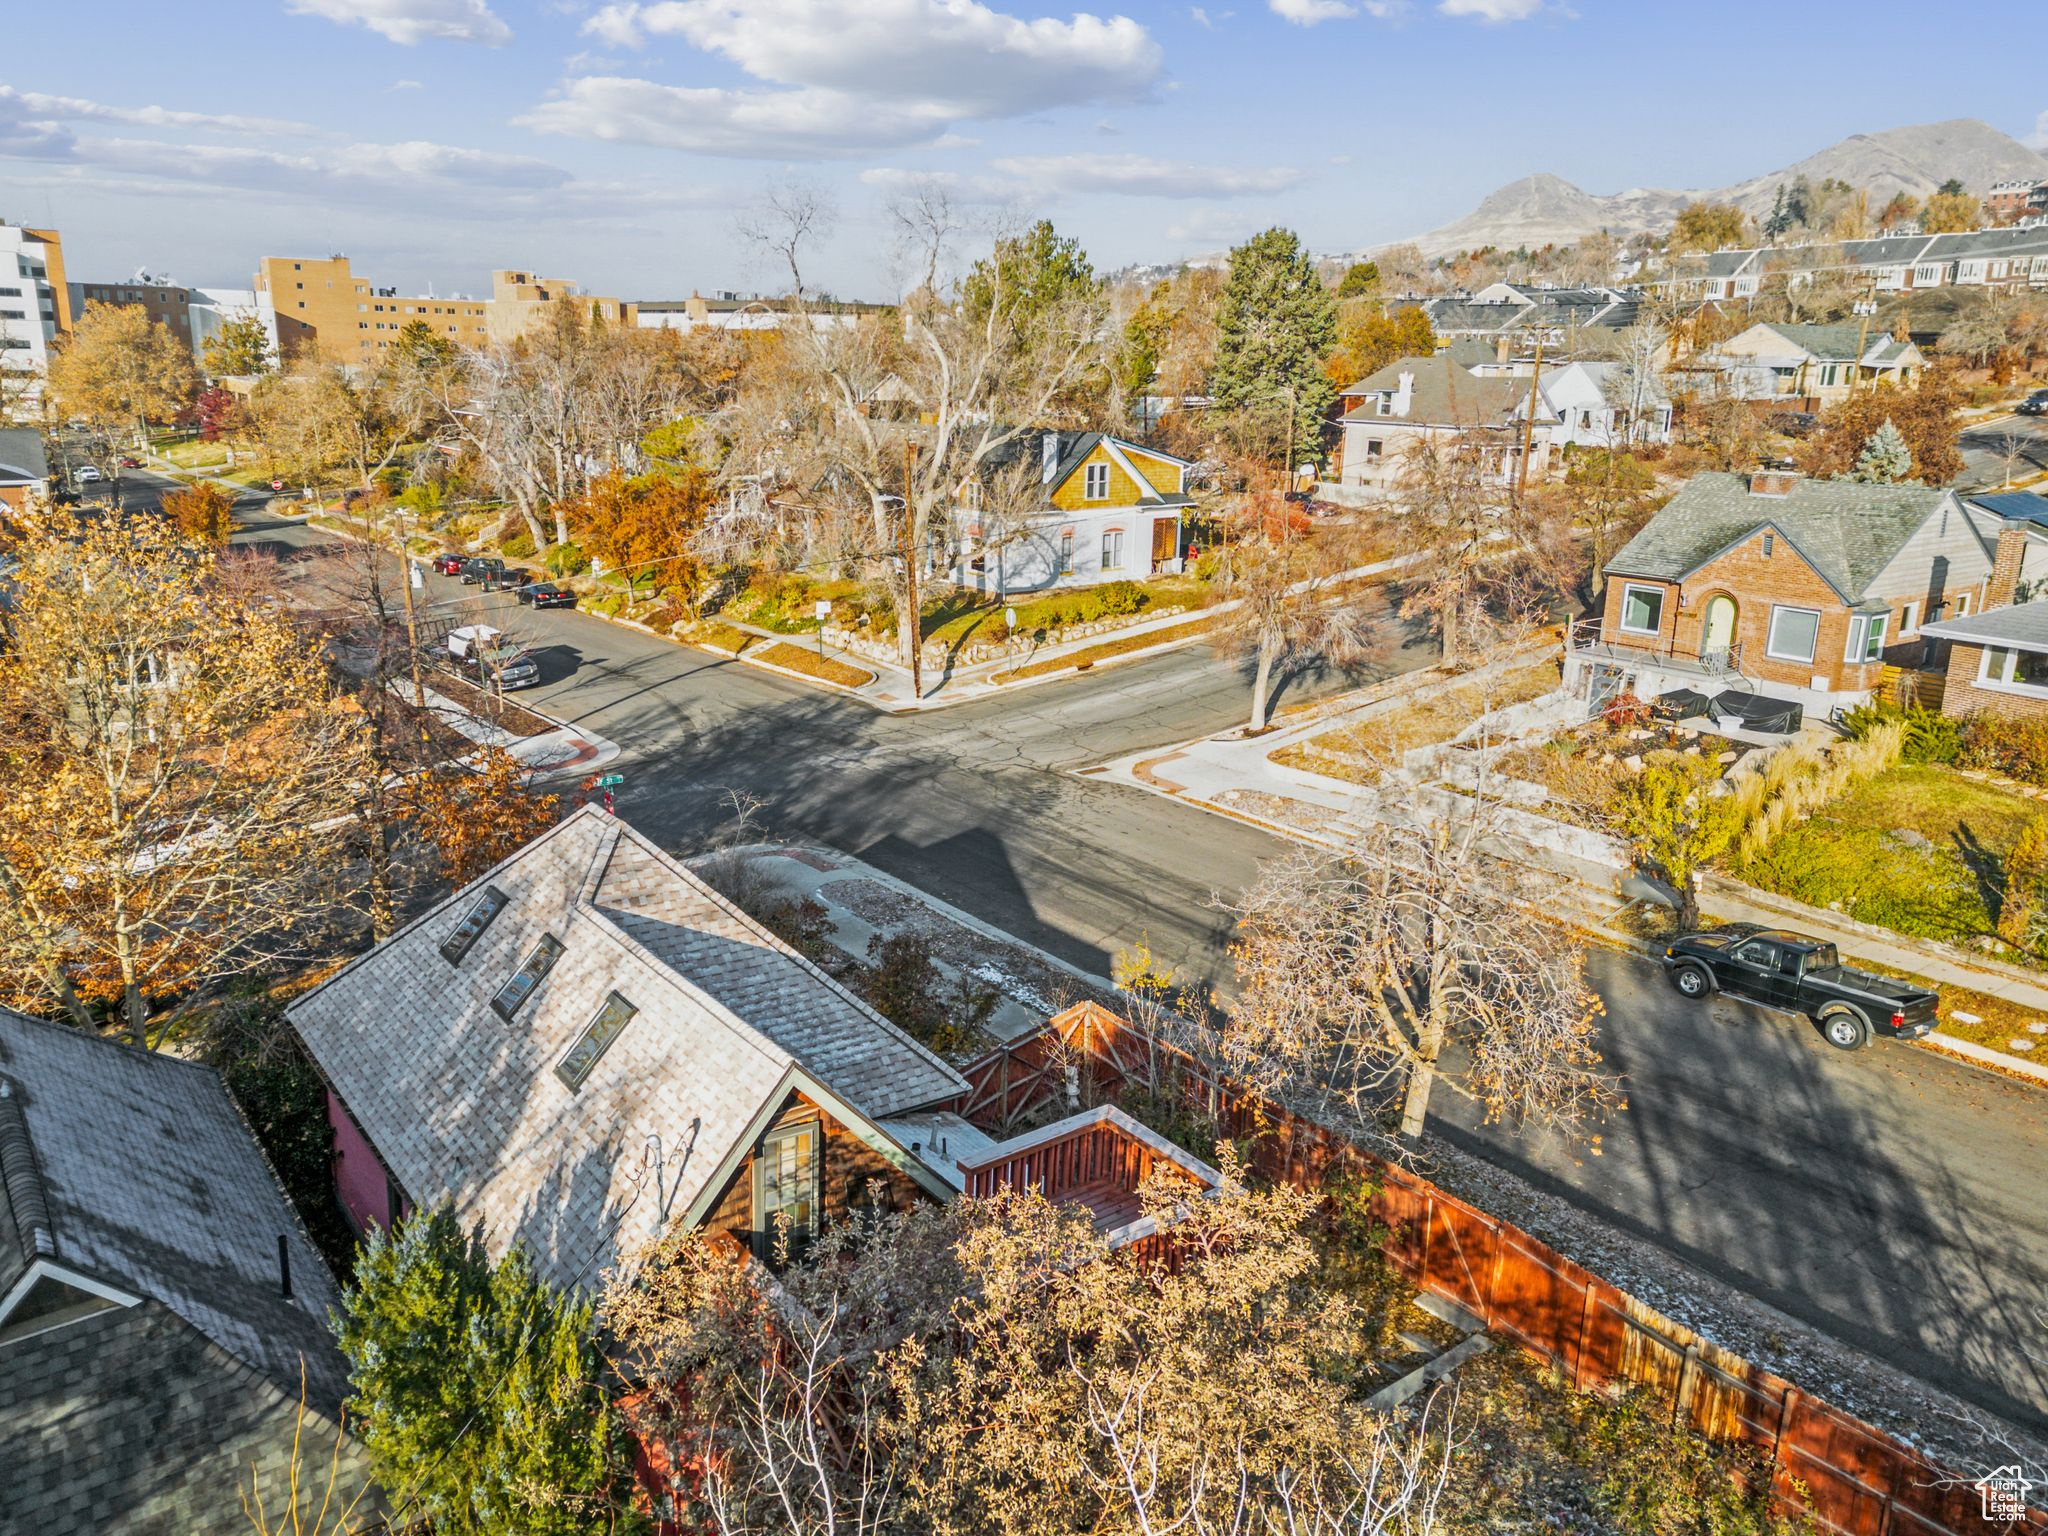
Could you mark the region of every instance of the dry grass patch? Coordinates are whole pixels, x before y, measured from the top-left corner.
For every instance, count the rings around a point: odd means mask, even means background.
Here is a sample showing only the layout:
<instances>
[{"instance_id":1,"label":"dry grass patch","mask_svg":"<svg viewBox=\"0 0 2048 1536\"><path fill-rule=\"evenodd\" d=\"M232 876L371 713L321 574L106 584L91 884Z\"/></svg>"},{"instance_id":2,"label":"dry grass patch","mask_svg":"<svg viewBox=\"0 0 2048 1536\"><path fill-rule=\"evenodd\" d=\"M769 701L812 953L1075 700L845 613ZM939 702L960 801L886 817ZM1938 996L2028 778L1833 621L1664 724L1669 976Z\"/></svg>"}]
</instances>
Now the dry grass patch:
<instances>
[{"instance_id":1,"label":"dry grass patch","mask_svg":"<svg viewBox=\"0 0 2048 1536\"><path fill-rule=\"evenodd\" d=\"M1132 635L1081 650L994 674L991 680L1000 684L1072 669L1086 670L1097 662L1136 651L1200 636L1212 630L1220 621L1214 617Z\"/></svg>"},{"instance_id":2,"label":"dry grass patch","mask_svg":"<svg viewBox=\"0 0 2048 1536\"><path fill-rule=\"evenodd\" d=\"M751 653L753 658L793 672L848 688L858 688L874 681L875 673L828 656L820 656L813 650L777 641Z\"/></svg>"},{"instance_id":3,"label":"dry grass patch","mask_svg":"<svg viewBox=\"0 0 2048 1536\"><path fill-rule=\"evenodd\" d=\"M1399 702L1359 722L1317 735L1269 754L1274 763L1360 784L1373 784L1408 751L1449 740L1483 714L1541 697L1557 688L1562 674L1558 659L1547 657L1500 673L1468 677L1421 698Z\"/></svg>"}]
</instances>

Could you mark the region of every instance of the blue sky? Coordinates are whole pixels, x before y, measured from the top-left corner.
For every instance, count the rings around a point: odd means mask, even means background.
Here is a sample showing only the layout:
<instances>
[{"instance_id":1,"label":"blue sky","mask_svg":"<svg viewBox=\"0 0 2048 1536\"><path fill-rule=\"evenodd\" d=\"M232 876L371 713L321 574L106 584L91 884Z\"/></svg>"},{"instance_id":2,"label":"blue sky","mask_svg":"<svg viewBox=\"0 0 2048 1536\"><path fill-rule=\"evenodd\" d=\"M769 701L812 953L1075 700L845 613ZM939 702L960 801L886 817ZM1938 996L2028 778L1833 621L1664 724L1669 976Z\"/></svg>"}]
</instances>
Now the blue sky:
<instances>
[{"instance_id":1,"label":"blue sky","mask_svg":"<svg viewBox=\"0 0 2048 1536\"><path fill-rule=\"evenodd\" d=\"M1413 235L1462 215L1494 187L1550 170L1591 191L1724 185L1788 163L1849 134L1966 115L2048 145L2048 86L2039 70L1991 68L2002 51L2042 34L2041 0L1997 0L1954 8L1871 0L1221 0L1202 6L1137 3L1085 12L997 0L215 0L198 23L157 2L81 0L12 9L0 51L0 217L61 228L73 279L122 278L142 266L192 284L246 285L259 255L346 252L377 282L474 292L497 266L531 267L634 299L776 283L735 229L766 187L799 179L826 190L840 214L814 270L848 296L890 297L898 290L884 206L913 180L938 180L978 229L1042 212L1083 241L1100 268L1211 251L1277 221L1327 252Z\"/></svg>"}]
</instances>

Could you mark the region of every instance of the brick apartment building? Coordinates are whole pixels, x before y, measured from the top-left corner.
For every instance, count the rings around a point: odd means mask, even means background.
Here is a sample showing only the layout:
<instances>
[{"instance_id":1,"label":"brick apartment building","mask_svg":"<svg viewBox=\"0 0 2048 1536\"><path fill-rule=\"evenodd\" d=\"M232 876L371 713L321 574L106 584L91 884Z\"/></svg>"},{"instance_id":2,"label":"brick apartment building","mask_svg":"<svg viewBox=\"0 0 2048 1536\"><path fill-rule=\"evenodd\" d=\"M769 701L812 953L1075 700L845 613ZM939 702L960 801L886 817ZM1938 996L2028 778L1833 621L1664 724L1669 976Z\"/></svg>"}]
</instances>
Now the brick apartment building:
<instances>
[{"instance_id":1,"label":"brick apartment building","mask_svg":"<svg viewBox=\"0 0 2048 1536\"><path fill-rule=\"evenodd\" d=\"M489 301L461 296L400 296L395 288L380 288L352 273L348 257L337 255L325 259L264 257L254 278L255 292L275 309L279 350L287 358L311 353L333 362L369 362L392 344L406 325L418 320L457 345L480 348L490 341Z\"/></svg>"}]
</instances>

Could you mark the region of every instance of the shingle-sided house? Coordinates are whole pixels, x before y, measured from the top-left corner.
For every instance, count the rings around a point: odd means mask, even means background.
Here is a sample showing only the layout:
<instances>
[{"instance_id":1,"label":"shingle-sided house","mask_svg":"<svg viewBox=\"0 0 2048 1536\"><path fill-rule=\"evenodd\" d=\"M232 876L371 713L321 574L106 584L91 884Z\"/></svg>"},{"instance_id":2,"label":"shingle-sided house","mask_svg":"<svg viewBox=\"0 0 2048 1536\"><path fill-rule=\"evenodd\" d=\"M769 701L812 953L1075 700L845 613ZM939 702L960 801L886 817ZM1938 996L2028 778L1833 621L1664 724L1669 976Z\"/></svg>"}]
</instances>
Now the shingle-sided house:
<instances>
[{"instance_id":1,"label":"shingle-sided house","mask_svg":"<svg viewBox=\"0 0 2048 1536\"><path fill-rule=\"evenodd\" d=\"M987 467L997 477L1026 454L1038 464L1035 504L1016 519L992 510L980 482L967 483L955 511L947 560L953 582L977 591L1019 594L1179 572L1185 551L1184 512L1192 504L1187 481L1192 462L1104 433L1046 431L1023 434Z\"/></svg>"},{"instance_id":2,"label":"shingle-sided house","mask_svg":"<svg viewBox=\"0 0 2048 1536\"><path fill-rule=\"evenodd\" d=\"M592 1284L619 1258L677 1223L733 1232L768 1256L782 1215L799 1245L823 1218L875 1197L899 1207L923 1194L949 1200L955 1188L886 1129L890 1120L952 1103L965 1089L961 1076L624 823L587 806L295 1002L287 1013L329 1084L339 1199L359 1228L448 1201L465 1227L480 1222L494 1253L521 1243L543 1275L560 1286Z\"/></svg>"},{"instance_id":3,"label":"shingle-sided house","mask_svg":"<svg viewBox=\"0 0 2048 1536\"><path fill-rule=\"evenodd\" d=\"M301 1517L309 1518L325 1491L346 1374L326 1321L339 1299L332 1279L214 1071L98 1039L70 1027L0 1011L0 1530L48 1536L185 1536L248 1531L239 1493L258 1486L274 1519L284 1517L294 1429L303 1428ZM337 1504L346 1508L367 1482L359 1446L341 1439Z\"/></svg>"},{"instance_id":4,"label":"shingle-sided house","mask_svg":"<svg viewBox=\"0 0 2048 1536\"><path fill-rule=\"evenodd\" d=\"M1527 378L1477 376L1446 351L1429 357L1403 357L1342 390L1344 408L1338 485L1345 490L1384 496L1398 486L1408 461L1429 442L1479 454L1487 477L1504 487L1519 475L1525 432L1523 424L1534 394L1537 418L1531 436L1531 478L1546 474L1556 416Z\"/></svg>"},{"instance_id":5,"label":"shingle-sided house","mask_svg":"<svg viewBox=\"0 0 2048 1536\"><path fill-rule=\"evenodd\" d=\"M1647 699L1674 689L1759 689L1819 712L1864 697L1878 684L1884 667L1937 668L1945 662L1942 639L1923 632L1928 623L1982 609L2003 521L1944 489L1809 479L1787 470L1760 470L1752 474L1711 473L1694 476L1607 565L1601 618L1574 626L1566 682L1597 699L1625 690Z\"/></svg>"},{"instance_id":6,"label":"shingle-sided house","mask_svg":"<svg viewBox=\"0 0 2048 1536\"><path fill-rule=\"evenodd\" d=\"M1881 380L1908 387L1926 365L1916 344L1896 339L1884 330L1858 322L1823 324L1760 322L1716 346L1699 364L1719 370L1727 380L1729 394L1736 398L1782 402L1788 408L1816 411L1847 399L1856 388Z\"/></svg>"}]
</instances>

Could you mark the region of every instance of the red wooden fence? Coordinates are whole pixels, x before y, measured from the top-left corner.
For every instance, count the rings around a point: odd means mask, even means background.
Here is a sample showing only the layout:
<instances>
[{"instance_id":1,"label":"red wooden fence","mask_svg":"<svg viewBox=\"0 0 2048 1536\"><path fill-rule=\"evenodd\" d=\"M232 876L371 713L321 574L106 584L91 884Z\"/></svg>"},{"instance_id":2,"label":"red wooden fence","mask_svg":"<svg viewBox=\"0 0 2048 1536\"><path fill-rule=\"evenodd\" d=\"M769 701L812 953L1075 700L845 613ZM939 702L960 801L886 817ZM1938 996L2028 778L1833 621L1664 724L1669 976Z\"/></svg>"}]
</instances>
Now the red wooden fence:
<instances>
[{"instance_id":1,"label":"red wooden fence","mask_svg":"<svg viewBox=\"0 0 2048 1536\"><path fill-rule=\"evenodd\" d=\"M1856 1536L2048 1536L2048 1517L2031 1508L2022 1524L1987 1521L1972 1477L1939 1467L1896 1438L1840 1411L1658 1313L1525 1233L1289 1111L1233 1092L1197 1061L1097 1005L1085 1002L1054 1017L1043 1033L996 1050L970 1066L961 1113L1000 1135L1031 1109L1068 1094L1070 1067L1111 1093L1125 1086L1177 1093L1215 1118L1226 1137L1251 1140L1251 1166L1263 1177L1314 1190L1340 1170L1372 1181L1374 1217L1388 1229L1386 1255L1420 1287L1455 1301L1534 1355L1556 1362L1580 1389L1631 1384L1667 1404L1673 1420L1715 1441L1751 1447L1767 1463L1780 1500L1805 1507L1825 1530Z\"/></svg>"}]
</instances>

